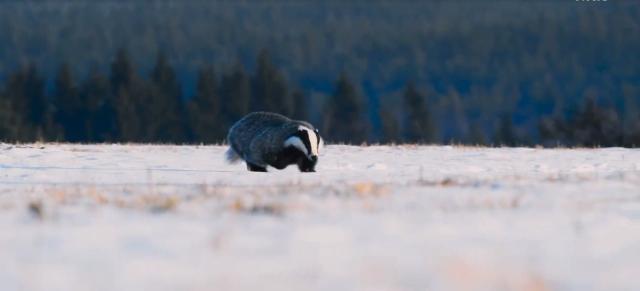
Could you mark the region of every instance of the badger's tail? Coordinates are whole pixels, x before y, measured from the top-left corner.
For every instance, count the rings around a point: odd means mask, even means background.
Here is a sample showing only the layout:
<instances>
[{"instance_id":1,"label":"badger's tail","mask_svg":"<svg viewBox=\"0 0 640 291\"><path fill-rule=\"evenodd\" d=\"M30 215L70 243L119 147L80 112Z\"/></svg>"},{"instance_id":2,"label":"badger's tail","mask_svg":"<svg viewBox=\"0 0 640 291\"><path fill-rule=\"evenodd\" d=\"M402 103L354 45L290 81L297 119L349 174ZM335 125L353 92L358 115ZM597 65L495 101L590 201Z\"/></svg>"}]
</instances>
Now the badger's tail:
<instances>
[{"instance_id":1,"label":"badger's tail","mask_svg":"<svg viewBox=\"0 0 640 291\"><path fill-rule=\"evenodd\" d=\"M235 150L231 147L229 147L225 154L226 161L229 163L235 163L239 162L241 158Z\"/></svg>"}]
</instances>

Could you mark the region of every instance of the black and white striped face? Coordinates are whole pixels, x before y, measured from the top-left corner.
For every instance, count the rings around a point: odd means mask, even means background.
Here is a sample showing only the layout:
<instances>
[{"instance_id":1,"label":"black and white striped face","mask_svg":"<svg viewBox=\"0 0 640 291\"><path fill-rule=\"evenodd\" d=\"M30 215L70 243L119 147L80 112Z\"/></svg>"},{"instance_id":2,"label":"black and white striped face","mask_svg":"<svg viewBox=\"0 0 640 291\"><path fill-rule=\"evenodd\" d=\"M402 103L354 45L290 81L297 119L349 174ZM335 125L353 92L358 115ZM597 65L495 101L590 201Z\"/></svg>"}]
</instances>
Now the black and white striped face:
<instances>
[{"instance_id":1,"label":"black and white striped face","mask_svg":"<svg viewBox=\"0 0 640 291\"><path fill-rule=\"evenodd\" d=\"M306 155L309 160L317 160L318 156L323 145L323 141L319 134L317 129L312 129L308 127L300 125L296 133L290 137L285 141L285 147L292 146L296 148Z\"/></svg>"}]
</instances>

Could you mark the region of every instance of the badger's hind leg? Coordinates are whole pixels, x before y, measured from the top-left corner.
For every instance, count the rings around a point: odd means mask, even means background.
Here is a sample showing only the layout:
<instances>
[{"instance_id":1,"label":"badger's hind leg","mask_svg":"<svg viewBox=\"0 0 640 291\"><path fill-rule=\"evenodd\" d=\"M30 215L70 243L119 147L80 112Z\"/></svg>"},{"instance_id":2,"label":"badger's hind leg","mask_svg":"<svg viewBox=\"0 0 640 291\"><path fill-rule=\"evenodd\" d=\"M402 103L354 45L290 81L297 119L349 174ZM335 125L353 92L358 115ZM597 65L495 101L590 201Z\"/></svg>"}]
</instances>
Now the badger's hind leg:
<instances>
[{"instance_id":1,"label":"badger's hind leg","mask_svg":"<svg viewBox=\"0 0 640 291\"><path fill-rule=\"evenodd\" d=\"M251 163L247 162L247 168L249 171L256 172L267 172L267 171L266 167L259 166Z\"/></svg>"}]
</instances>

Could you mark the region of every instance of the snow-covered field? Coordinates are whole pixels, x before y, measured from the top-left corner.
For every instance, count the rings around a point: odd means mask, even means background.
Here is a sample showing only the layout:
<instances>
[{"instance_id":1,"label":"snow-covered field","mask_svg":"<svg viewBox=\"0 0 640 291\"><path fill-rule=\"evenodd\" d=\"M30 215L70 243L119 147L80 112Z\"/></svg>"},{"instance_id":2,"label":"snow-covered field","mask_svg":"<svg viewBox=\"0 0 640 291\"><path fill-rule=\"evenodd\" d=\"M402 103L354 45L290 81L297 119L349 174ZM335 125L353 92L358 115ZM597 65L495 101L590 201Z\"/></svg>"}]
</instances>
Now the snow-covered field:
<instances>
[{"instance_id":1,"label":"snow-covered field","mask_svg":"<svg viewBox=\"0 0 640 291\"><path fill-rule=\"evenodd\" d=\"M640 149L578 149L486 148L435 146L326 146L315 174L299 173L295 167L263 174L247 172L243 164L228 165L223 162L224 146L196 146L0 144L0 290L451 290L640 290Z\"/></svg>"}]
</instances>

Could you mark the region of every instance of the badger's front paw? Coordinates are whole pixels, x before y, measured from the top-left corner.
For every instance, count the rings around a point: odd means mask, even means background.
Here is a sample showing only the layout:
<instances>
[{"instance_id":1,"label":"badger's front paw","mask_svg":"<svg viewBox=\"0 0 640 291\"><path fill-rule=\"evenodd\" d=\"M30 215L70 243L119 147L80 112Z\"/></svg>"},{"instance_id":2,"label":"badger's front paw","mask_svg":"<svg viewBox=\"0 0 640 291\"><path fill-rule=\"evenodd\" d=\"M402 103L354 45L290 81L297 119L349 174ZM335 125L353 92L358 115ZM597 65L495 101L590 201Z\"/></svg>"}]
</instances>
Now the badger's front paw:
<instances>
[{"instance_id":1,"label":"badger's front paw","mask_svg":"<svg viewBox=\"0 0 640 291\"><path fill-rule=\"evenodd\" d=\"M267 172L267 171L266 167L263 167L249 163L247 163L247 168L249 171L256 172Z\"/></svg>"}]
</instances>

